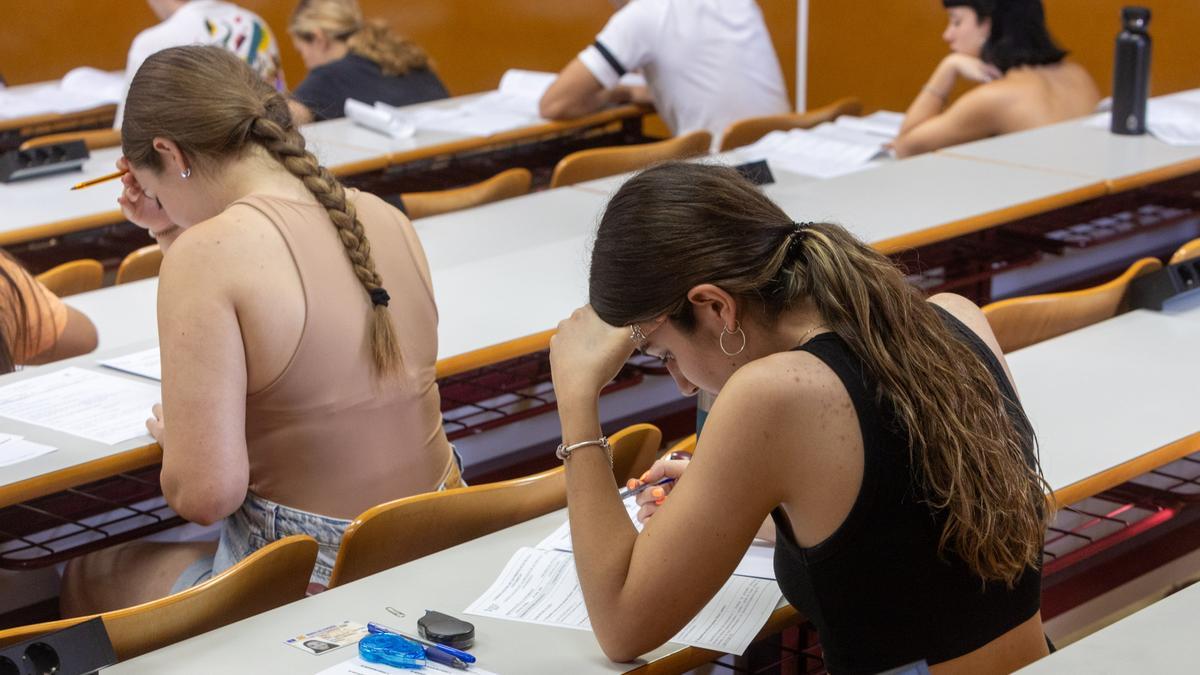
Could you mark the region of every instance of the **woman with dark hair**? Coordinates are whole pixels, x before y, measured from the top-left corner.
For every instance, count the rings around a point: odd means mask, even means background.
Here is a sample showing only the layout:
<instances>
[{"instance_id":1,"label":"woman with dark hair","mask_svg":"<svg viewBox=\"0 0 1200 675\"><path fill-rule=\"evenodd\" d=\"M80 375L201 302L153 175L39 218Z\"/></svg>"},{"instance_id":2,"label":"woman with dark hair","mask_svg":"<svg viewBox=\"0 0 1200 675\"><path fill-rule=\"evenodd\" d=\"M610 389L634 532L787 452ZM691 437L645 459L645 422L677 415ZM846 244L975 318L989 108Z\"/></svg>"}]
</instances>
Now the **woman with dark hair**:
<instances>
[{"instance_id":1,"label":"woman with dark hair","mask_svg":"<svg viewBox=\"0 0 1200 675\"><path fill-rule=\"evenodd\" d=\"M41 364L90 352L97 347L97 335L94 326L85 315L66 305L5 252L0 251L0 373L11 373L17 366Z\"/></svg>"},{"instance_id":2,"label":"woman with dark hair","mask_svg":"<svg viewBox=\"0 0 1200 675\"><path fill-rule=\"evenodd\" d=\"M431 66L427 55L419 46L390 32L385 22L378 20L365 20L356 0L301 0L292 14L288 29L294 45L309 69L308 75L295 90L290 104L297 123L344 117L345 100L352 98L371 104L380 101L397 107L448 97L448 93Z\"/></svg>"},{"instance_id":3,"label":"woman with dark hair","mask_svg":"<svg viewBox=\"0 0 1200 675\"><path fill-rule=\"evenodd\" d=\"M1065 59L1067 53L1058 47L1047 31L1041 0L943 0L950 21L942 37L951 49L909 107L899 135L893 146L898 157L910 156L969 141L1032 128L1092 113L1101 96L1086 69ZM982 83L947 107L950 96L960 79Z\"/></svg>"},{"instance_id":4,"label":"woman with dark hair","mask_svg":"<svg viewBox=\"0 0 1200 675\"><path fill-rule=\"evenodd\" d=\"M592 257L589 304L561 323L550 345L553 380L559 408L574 553L591 624L606 655L626 661L658 646L683 627L724 583L769 515L776 528L775 570L785 597L817 626L830 673L874 673L925 659L937 672L1010 672L1048 653L1040 618L1040 561L1047 508L1032 430L1018 402L999 348L980 310L963 297L945 294L925 300L888 259L833 223L797 223L731 168L675 162L647 170L627 182L611 200L599 226ZM616 495L597 413L598 393L636 348L662 359L684 393L719 392L692 462L659 461L641 480L678 479L641 494L644 531L637 533Z\"/></svg>"}]
</instances>

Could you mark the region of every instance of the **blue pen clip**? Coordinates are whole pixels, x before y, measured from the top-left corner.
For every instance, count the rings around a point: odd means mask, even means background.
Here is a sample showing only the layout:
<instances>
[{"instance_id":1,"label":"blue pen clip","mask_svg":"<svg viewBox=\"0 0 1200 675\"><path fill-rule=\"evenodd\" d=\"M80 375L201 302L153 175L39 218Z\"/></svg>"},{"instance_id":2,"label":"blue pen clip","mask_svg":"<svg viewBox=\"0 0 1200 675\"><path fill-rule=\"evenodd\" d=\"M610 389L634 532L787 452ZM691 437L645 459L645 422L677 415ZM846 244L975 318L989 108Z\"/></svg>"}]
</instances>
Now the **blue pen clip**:
<instances>
[{"instance_id":1,"label":"blue pen clip","mask_svg":"<svg viewBox=\"0 0 1200 675\"><path fill-rule=\"evenodd\" d=\"M452 658L456 658L467 664L476 663L476 657L468 652L438 643L433 642L389 628L373 622L368 622L367 627L370 634L390 634L397 635L416 642L426 647L426 656L431 660L448 665L455 665L445 660L438 658L438 653Z\"/></svg>"}]
</instances>

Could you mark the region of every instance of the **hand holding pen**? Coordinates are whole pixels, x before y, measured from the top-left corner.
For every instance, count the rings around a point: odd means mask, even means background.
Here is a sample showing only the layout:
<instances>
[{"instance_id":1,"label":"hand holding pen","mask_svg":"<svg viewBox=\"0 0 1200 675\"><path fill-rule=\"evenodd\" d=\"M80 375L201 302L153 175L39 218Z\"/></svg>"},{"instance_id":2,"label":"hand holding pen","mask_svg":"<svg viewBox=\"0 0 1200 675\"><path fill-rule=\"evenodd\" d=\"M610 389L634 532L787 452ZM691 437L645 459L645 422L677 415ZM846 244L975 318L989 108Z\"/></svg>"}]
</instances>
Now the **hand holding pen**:
<instances>
[{"instance_id":1,"label":"hand holding pen","mask_svg":"<svg viewBox=\"0 0 1200 675\"><path fill-rule=\"evenodd\" d=\"M638 521L645 523L664 503L674 486L683 474L691 460L684 459L666 459L657 461L638 479L632 479L628 482L627 489L621 493L622 499L634 494L640 507L638 514Z\"/></svg>"}]
</instances>

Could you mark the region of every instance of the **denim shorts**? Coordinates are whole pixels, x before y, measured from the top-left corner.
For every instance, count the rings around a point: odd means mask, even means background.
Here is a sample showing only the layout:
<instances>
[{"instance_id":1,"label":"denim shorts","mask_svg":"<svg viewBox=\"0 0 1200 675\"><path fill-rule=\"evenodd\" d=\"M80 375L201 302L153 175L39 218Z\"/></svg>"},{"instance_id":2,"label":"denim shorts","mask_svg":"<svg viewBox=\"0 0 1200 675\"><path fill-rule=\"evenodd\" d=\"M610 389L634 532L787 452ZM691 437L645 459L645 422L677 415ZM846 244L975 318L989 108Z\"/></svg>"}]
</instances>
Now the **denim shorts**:
<instances>
[{"instance_id":1,"label":"denim shorts","mask_svg":"<svg viewBox=\"0 0 1200 675\"><path fill-rule=\"evenodd\" d=\"M292 535L301 534L313 537L319 545L317 560L310 581L327 587L340 545L343 533L352 520L333 518L285 506L249 492L240 508L222 521L218 546L214 555L198 559L183 572L173 586L171 592L176 593L203 582L231 567L255 551L270 543ZM452 446L455 465L439 487L439 491L467 485L461 478L462 458Z\"/></svg>"}]
</instances>

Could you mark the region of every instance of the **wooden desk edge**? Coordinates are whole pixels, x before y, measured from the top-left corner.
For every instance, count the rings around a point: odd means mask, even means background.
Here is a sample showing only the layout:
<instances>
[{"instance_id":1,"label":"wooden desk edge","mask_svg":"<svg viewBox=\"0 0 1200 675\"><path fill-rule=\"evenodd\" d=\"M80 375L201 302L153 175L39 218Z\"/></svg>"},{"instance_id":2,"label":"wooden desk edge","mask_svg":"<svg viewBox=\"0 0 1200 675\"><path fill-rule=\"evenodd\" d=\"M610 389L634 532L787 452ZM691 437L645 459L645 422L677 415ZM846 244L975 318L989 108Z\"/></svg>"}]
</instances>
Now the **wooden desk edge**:
<instances>
[{"instance_id":1,"label":"wooden desk edge","mask_svg":"<svg viewBox=\"0 0 1200 675\"><path fill-rule=\"evenodd\" d=\"M1085 186L993 211L911 233L877 241L872 246L884 254L892 254L930 244L942 242L1026 217L1039 214L1105 196L1108 192L1105 182L1097 182Z\"/></svg>"},{"instance_id":2,"label":"wooden desk edge","mask_svg":"<svg viewBox=\"0 0 1200 675\"><path fill-rule=\"evenodd\" d=\"M0 487L0 508L49 495L74 487L113 476L123 472L135 470L161 462L162 454L160 447L155 443L151 444L67 468Z\"/></svg>"},{"instance_id":3,"label":"wooden desk edge","mask_svg":"<svg viewBox=\"0 0 1200 675\"><path fill-rule=\"evenodd\" d=\"M94 116L98 117L111 114L115 117L117 104L103 104L92 108L68 113L47 113L0 120L0 132L19 130L26 127L33 127L51 124L69 124L76 119L86 119Z\"/></svg>"},{"instance_id":4,"label":"wooden desk edge","mask_svg":"<svg viewBox=\"0 0 1200 675\"><path fill-rule=\"evenodd\" d=\"M1057 508L1079 502L1148 472L1166 465L1200 449L1200 431L1127 461L1121 464L1055 491L1053 497Z\"/></svg>"},{"instance_id":5,"label":"wooden desk edge","mask_svg":"<svg viewBox=\"0 0 1200 675\"><path fill-rule=\"evenodd\" d=\"M592 113L572 120L554 120L531 126L501 132L487 136L478 136L389 154L388 163L393 166L434 157L483 150L496 145L534 139L540 136L603 125L615 122L643 117L654 112L652 107L628 104Z\"/></svg>"},{"instance_id":6,"label":"wooden desk edge","mask_svg":"<svg viewBox=\"0 0 1200 675\"><path fill-rule=\"evenodd\" d=\"M35 241L125 222L125 217L119 208L111 211L94 214L82 217L53 222L0 233L0 246L7 246Z\"/></svg>"},{"instance_id":7,"label":"wooden desk edge","mask_svg":"<svg viewBox=\"0 0 1200 675\"><path fill-rule=\"evenodd\" d=\"M1110 193L1119 193L1151 185L1193 173L1200 172L1200 157L1188 160L1125 177L1107 181Z\"/></svg>"},{"instance_id":8,"label":"wooden desk edge","mask_svg":"<svg viewBox=\"0 0 1200 675\"><path fill-rule=\"evenodd\" d=\"M557 329L551 329L510 341L439 360L436 365L437 378L441 379L505 361L548 348L550 339Z\"/></svg>"}]
</instances>

